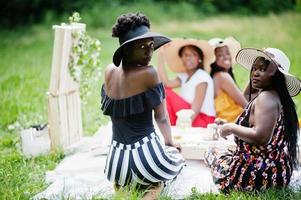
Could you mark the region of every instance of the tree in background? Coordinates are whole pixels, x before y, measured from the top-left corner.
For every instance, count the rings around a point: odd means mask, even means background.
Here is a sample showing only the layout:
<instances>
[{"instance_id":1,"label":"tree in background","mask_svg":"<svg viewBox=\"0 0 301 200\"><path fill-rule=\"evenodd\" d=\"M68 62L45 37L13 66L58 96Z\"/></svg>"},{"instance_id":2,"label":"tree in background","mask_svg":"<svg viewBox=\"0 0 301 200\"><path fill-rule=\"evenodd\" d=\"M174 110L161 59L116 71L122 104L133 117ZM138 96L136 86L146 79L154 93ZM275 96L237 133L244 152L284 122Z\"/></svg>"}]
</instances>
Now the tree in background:
<instances>
[{"instance_id":1,"label":"tree in background","mask_svg":"<svg viewBox=\"0 0 301 200\"><path fill-rule=\"evenodd\" d=\"M271 12L276 13L288 10L301 10L301 0L224 0L223 1L217 0L113 0L115 1L107 0L98 1L96 0L50 0L9 0L1 3L0 14L1 12L0 23L1 27L12 27L40 22L44 20L47 14L51 15L53 18L70 15L71 12L77 11L88 10L96 7L99 11L103 11L105 9L114 9L122 6L126 9L130 9L130 6L137 5L135 8L143 7L149 5L158 5L158 10L165 5L166 10L168 13L170 6L185 6L189 5L196 9L195 11L204 15L214 15L220 13L227 13L254 14L263 14ZM104 12L98 12L99 16L98 18L104 17L106 18L110 17L115 19L117 16L105 16L101 14Z\"/></svg>"}]
</instances>

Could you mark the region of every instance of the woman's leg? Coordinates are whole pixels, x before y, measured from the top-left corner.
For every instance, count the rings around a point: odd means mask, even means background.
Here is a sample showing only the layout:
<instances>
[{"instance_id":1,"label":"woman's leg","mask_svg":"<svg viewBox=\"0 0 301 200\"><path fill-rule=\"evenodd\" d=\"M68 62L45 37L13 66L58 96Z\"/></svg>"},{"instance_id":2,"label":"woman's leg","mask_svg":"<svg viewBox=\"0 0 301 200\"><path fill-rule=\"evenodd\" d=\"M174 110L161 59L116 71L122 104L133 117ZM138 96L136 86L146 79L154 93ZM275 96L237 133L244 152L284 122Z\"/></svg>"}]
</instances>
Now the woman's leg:
<instances>
[{"instance_id":1,"label":"woman's leg","mask_svg":"<svg viewBox=\"0 0 301 200\"><path fill-rule=\"evenodd\" d=\"M177 112L183 109L191 109L191 105L187 102L181 97L177 94L170 88L165 88L166 95L167 111L168 111L171 125L176 125L177 116L176 115ZM215 117L209 116L203 113L199 113L192 123L192 126L195 127L202 127L206 128L209 123L214 123Z\"/></svg>"},{"instance_id":2,"label":"woman's leg","mask_svg":"<svg viewBox=\"0 0 301 200\"><path fill-rule=\"evenodd\" d=\"M121 186L117 183L115 181L113 188L114 186L114 191L117 192L120 190Z\"/></svg>"},{"instance_id":3,"label":"woman's leg","mask_svg":"<svg viewBox=\"0 0 301 200\"><path fill-rule=\"evenodd\" d=\"M181 97L177 94L170 88L165 88L166 98L167 109L169 116L171 125L176 125L177 116L176 115L177 112L183 109L190 109L191 107L192 106Z\"/></svg>"},{"instance_id":4,"label":"woman's leg","mask_svg":"<svg viewBox=\"0 0 301 200\"><path fill-rule=\"evenodd\" d=\"M151 186L147 189L143 197L143 200L151 200L158 199L158 197L163 189L164 187L164 186L163 182L158 182L160 183Z\"/></svg>"},{"instance_id":5,"label":"woman's leg","mask_svg":"<svg viewBox=\"0 0 301 200\"><path fill-rule=\"evenodd\" d=\"M139 149L141 141L138 141L138 144L134 144L135 148L131 150L131 155L130 160L133 177L133 181L146 186L155 184L160 182L171 181L175 179L185 165L185 160L176 148L172 147L165 149L160 140L156 134L152 134L151 136L146 136L149 138L143 138L144 143Z\"/></svg>"}]
</instances>

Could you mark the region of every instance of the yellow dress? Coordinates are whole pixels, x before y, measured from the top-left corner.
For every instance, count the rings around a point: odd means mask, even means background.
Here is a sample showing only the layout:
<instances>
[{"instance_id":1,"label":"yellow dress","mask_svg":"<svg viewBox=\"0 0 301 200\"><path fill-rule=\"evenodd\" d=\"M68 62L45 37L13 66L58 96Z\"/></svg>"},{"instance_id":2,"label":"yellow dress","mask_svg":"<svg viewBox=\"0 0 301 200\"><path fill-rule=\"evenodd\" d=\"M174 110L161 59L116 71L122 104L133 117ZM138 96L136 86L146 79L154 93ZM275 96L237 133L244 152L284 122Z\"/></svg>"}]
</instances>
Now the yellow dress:
<instances>
[{"instance_id":1,"label":"yellow dress","mask_svg":"<svg viewBox=\"0 0 301 200\"><path fill-rule=\"evenodd\" d=\"M235 122L235 121L238 116L243 110L243 108L237 104L235 102L231 97L224 92L222 92L217 96L215 98L215 106L217 118L221 118L226 120L229 122Z\"/></svg>"}]
</instances>

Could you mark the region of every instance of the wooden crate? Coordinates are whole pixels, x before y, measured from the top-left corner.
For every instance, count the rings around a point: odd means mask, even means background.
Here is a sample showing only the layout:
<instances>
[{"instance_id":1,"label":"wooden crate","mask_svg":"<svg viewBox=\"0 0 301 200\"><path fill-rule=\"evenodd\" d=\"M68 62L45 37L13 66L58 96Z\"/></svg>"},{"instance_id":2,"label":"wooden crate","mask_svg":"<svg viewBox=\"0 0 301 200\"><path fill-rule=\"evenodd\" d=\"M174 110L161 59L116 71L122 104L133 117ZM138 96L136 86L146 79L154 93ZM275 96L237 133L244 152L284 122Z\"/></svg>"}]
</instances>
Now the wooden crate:
<instances>
[{"instance_id":1,"label":"wooden crate","mask_svg":"<svg viewBox=\"0 0 301 200\"><path fill-rule=\"evenodd\" d=\"M81 104L78 82L77 84L70 75L68 65L71 53L72 41L73 43L72 33L78 31L85 31L85 24L76 24L68 25L63 24L59 26L57 25L53 26L55 34L53 52L51 76L48 97L48 116L49 130L51 142L51 147L53 150L58 149L65 149L70 145L80 140L83 131L82 127Z\"/></svg>"}]
</instances>

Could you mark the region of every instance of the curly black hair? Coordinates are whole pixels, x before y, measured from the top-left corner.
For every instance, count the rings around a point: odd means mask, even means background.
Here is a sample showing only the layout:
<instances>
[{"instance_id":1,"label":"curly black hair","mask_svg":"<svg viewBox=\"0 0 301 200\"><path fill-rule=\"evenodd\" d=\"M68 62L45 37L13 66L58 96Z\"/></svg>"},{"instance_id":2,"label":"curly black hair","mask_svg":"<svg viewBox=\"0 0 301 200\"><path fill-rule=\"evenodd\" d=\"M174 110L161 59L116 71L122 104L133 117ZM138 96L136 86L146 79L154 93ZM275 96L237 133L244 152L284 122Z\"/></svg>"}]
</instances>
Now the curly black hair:
<instances>
[{"instance_id":1,"label":"curly black hair","mask_svg":"<svg viewBox=\"0 0 301 200\"><path fill-rule=\"evenodd\" d=\"M144 25L150 28L150 23L148 17L143 14L139 13L129 13L121 15L117 18L117 19L116 23L113 25L112 30L112 37L121 37L125 34L130 30L133 29L138 26Z\"/></svg>"}]
</instances>

